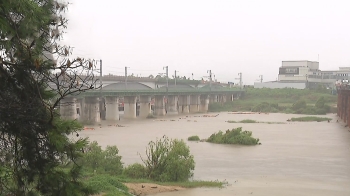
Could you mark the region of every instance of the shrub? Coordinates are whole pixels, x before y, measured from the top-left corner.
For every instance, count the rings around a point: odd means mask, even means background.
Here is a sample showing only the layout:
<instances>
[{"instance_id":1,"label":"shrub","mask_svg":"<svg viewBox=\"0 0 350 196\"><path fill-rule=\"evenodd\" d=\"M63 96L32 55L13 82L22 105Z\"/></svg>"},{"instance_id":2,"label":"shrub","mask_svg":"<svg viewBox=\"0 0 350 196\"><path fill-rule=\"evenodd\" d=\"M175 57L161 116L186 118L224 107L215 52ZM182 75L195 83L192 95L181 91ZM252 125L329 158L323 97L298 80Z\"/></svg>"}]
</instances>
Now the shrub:
<instances>
[{"instance_id":1,"label":"shrub","mask_svg":"<svg viewBox=\"0 0 350 196\"><path fill-rule=\"evenodd\" d=\"M195 135L196 136L192 136L188 137L188 141L200 141L200 140L199 136Z\"/></svg>"},{"instance_id":2,"label":"shrub","mask_svg":"<svg viewBox=\"0 0 350 196\"><path fill-rule=\"evenodd\" d=\"M285 111L285 113L290 114L294 113L294 112L291 108L287 108Z\"/></svg>"},{"instance_id":3,"label":"shrub","mask_svg":"<svg viewBox=\"0 0 350 196\"><path fill-rule=\"evenodd\" d=\"M128 177L136 179L145 178L147 177L146 170L145 166L141 164L137 163L135 163L133 164L128 166L124 169L123 174Z\"/></svg>"},{"instance_id":4,"label":"shrub","mask_svg":"<svg viewBox=\"0 0 350 196\"><path fill-rule=\"evenodd\" d=\"M224 135L222 131L220 131L217 133L212 134L207 140L207 142L225 144L235 144L250 145L254 145L259 144L259 139L256 139L252 137L252 132L248 131L242 131L242 127L240 127L235 129L229 130L228 129Z\"/></svg>"},{"instance_id":5,"label":"shrub","mask_svg":"<svg viewBox=\"0 0 350 196\"><path fill-rule=\"evenodd\" d=\"M193 155L191 155L188 147L183 140L171 140L164 136L161 139L154 141L149 142L148 146L146 149L146 159L141 158L146 167L147 177L153 180L158 181L183 181L187 180L192 177L195 166Z\"/></svg>"},{"instance_id":6,"label":"shrub","mask_svg":"<svg viewBox=\"0 0 350 196\"><path fill-rule=\"evenodd\" d=\"M323 96L319 98L315 104L315 107L318 108L323 108L325 105L325 99Z\"/></svg>"},{"instance_id":7,"label":"shrub","mask_svg":"<svg viewBox=\"0 0 350 196\"><path fill-rule=\"evenodd\" d=\"M296 113L303 114L314 115L318 114L316 110L317 110L317 108L309 106L307 107L306 107L302 109L301 108L299 112L294 112Z\"/></svg>"},{"instance_id":8,"label":"shrub","mask_svg":"<svg viewBox=\"0 0 350 196\"><path fill-rule=\"evenodd\" d=\"M295 111L298 111L306 107L306 102L304 100L300 100L296 102L292 105L292 109Z\"/></svg>"},{"instance_id":9,"label":"shrub","mask_svg":"<svg viewBox=\"0 0 350 196\"><path fill-rule=\"evenodd\" d=\"M117 147L115 146L108 146L107 145L106 150L102 150L101 145L100 147L96 141L94 141L87 146L84 151L85 151L84 155L83 156L80 160L81 163L84 168L90 171L93 171L99 173L107 173L113 175L118 175L122 173L123 167L121 160L121 156L118 155L119 151Z\"/></svg>"},{"instance_id":10,"label":"shrub","mask_svg":"<svg viewBox=\"0 0 350 196\"><path fill-rule=\"evenodd\" d=\"M131 195L127 193L128 189L123 183L121 183L117 177L108 175L96 175L89 178L85 181L85 184L90 188L96 192L100 192L99 193L103 192L107 194L108 195Z\"/></svg>"}]
</instances>

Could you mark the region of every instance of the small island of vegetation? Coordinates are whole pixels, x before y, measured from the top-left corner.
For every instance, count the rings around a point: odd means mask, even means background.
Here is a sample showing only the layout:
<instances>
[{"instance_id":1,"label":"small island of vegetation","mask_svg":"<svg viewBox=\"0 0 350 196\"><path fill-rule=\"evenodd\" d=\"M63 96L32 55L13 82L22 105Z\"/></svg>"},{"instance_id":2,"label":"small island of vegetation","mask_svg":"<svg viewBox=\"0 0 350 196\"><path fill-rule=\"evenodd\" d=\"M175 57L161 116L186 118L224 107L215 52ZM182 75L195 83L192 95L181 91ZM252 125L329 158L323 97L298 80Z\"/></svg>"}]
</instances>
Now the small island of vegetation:
<instances>
[{"instance_id":1,"label":"small island of vegetation","mask_svg":"<svg viewBox=\"0 0 350 196\"><path fill-rule=\"evenodd\" d=\"M199 136L195 135L196 136L192 136L188 137L188 141L200 141L200 140Z\"/></svg>"},{"instance_id":2,"label":"small island of vegetation","mask_svg":"<svg viewBox=\"0 0 350 196\"><path fill-rule=\"evenodd\" d=\"M332 120L331 118L321 117L310 116L307 116L303 117L291 118L290 121L308 122L316 121L317 122L328 121Z\"/></svg>"},{"instance_id":3,"label":"small island of vegetation","mask_svg":"<svg viewBox=\"0 0 350 196\"><path fill-rule=\"evenodd\" d=\"M274 124L287 124L284 122L262 122L250 119L243 119L245 120L238 121L230 120L225 122L232 123L259 123Z\"/></svg>"},{"instance_id":4,"label":"small island of vegetation","mask_svg":"<svg viewBox=\"0 0 350 196\"><path fill-rule=\"evenodd\" d=\"M242 131L242 127L241 127L234 129L230 130L226 130L226 131L224 134L221 130L217 133L212 134L206 141L211 143L224 144L233 144L250 145L254 145L261 144L258 139L252 137L252 132L250 131Z\"/></svg>"}]
</instances>

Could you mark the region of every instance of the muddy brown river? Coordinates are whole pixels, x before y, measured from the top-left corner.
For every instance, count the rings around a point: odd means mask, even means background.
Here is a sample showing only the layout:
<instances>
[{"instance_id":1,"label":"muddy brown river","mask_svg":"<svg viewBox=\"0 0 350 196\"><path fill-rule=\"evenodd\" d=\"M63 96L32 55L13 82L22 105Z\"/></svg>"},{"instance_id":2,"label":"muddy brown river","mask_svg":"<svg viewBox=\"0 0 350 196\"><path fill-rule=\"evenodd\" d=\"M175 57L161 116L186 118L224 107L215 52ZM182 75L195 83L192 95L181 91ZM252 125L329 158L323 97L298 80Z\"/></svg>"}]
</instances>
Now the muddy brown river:
<instances>
[{"instance_id":1,"label":"muddy brown river","mask_svg":"<svg viewBox=\"0 0 350 196\"><path fill-rule=\"evenodd\" d=\"M102 128L98 127L94 131L90 130L83 131L80 135L89 137L91 141L96 141L102 146L117 145L125 165L141 161L138 153L144 156L148 142L166 135L171 138L184 139L189 146L195 159L196 165L193 180L212 180L227 181L229 185L224 188L198 188L175 192L161 193L156 196L178 196L247 195L256 195L267 196L276 195L293 196L297 195L338 196L350 196L350 135L349 128L344 127L344 123L338 123L336 115L332 114L326 116L334 119L330 122L289 122L285 120L302 115L282 114L230 114L224 112L215 117L195 117L201 114L191 115L187 117L183 116L163 117L163 121L151 119L117 122L126 127L107 126L114 124L106 122L102 123ZM251 146L225 145L202 142L188 142L187 137L197 135L201 138L208 138L211 134L220 130L225 130L241 126L245 130L253 131L253 137L258 137L263 145ZM284 122L288 124L264 124L260 123L248 124L235 124L224 122L228 120L238 120L251 119L267 122Z\"/></svg>"}]
</instances>

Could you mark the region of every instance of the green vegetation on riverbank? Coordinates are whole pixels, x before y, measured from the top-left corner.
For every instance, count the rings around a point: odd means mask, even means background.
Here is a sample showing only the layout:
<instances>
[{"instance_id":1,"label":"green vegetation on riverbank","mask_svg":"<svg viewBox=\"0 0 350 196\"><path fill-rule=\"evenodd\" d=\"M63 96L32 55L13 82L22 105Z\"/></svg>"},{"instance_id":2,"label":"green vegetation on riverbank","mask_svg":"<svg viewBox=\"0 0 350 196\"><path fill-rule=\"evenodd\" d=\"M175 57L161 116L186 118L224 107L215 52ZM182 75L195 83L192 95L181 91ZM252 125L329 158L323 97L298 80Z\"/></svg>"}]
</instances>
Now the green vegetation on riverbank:
<instances>
[{"instance_id":1,"label":"green vegetation on riverbank","mask_svg":"<svg viewBox=\"0 0 350 196\"><path fill-rule=\"evenodd\" d=\"M308 116L304 117L292 118L289 120L293 121L306 122L310 122L314 121L318 122L327 121L333 120L331 118L321 117Z\"/></svg>"},{"instance_id":2,"label":"green vegetation on riverbank","mask_svg":"<svg viewBox=\"0 0 350 196\"><path fill-rule=\"evenodd\" d=\"M209 111L213 112L228 111L248 111L270 113L278 113L276 112L284 113L307 114L324 114L336 111L336 96L331 94L331 91L326 89L321 89L313 90L305 89L301 90L297 89L260 89L248 88L245 93L244 97L238 100L234 100L233 102L219 103L213 103L209 104Z\"/></svg>"},{"instance_id":3,"label":"green vegetation on riverbank","mask_svg":"<svg viewBox=\"0 0 350 196\"><path fill-rule=\"evenodd\" d=\"M184 188L188 188L207 187L215 187L220 188L224 186L228 182L212 181L198 181L200 180L190 181L172 182L166 182L154 181L147 179L137 179L129 178L122 176L121 175L120 180L121 182L126 183L152 183L161 185L166 186L179 186Z\"/></svg>"},{"instance_id":4,"label":"green vegetation on riverbank","mask_svg":"<svg viewBox=\"0 0 350 196\"><path fill-rule=\"evenodd\" d=\"M189 147L185 144L183 140L172 140L165 136L161 138L150 142L146 148L146 156L144 157L140 156L142 163L135 163L124 167L122 161L122 157L118 155L119 151L116 146L108 146L104 149L99 146L97 142L92 142L82 150L85 150L81 158L76 162L82 166L83 176L85 185L96 193L102 193L105 195L121 195L119 196L129 195L128 188L122 183L153 183L163 185L173 185L190 188L195 187L222 187L225 183L214 181L188 181L193 175L193 171L195 167L194 157L190 152ZM71 167L70 165L65 168Z\"/></svg>"},{"instance_id":5,"label":"green vegetation on riverbank","mask_svg":"<svg viewBox=\"0 0 350 196\"><path fill-rule=\"evenodd\" d=\"M222 144L236 144L249 145L253 145L260 144L259 141L259 139L256 139L252 137L252 132L250 131L242 131L242 127L241 127L234 129L230 130L226 130L226 131L224 134L221 130L217 133L212 134L206 141L208 142Z\"/></svg>"}]
</instances>

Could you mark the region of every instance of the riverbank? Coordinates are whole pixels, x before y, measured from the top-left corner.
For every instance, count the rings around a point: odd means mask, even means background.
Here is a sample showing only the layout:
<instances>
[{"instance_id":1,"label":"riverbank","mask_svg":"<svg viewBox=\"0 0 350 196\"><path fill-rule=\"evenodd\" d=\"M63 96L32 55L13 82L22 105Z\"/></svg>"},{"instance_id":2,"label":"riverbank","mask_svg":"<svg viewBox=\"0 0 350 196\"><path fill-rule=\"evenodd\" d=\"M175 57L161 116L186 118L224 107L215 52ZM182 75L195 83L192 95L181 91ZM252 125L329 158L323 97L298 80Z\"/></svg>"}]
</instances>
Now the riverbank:
<instances>
[{"instance_id":1,"label":"riverbank","mask_svg":"<svg viewBox=\"0 0 350 196\"><path fill-rule=\"evenodd\" d=\"M243 97L239 99L232 102L220 103L213 103L209 104L209 112L217 112L228 111L233 112L244 111L253 112L276 113L285 113L308 114L314 115L319 114L333 113L336 112L337 97L336 95L332 95L330 90L324 89L315 90L303 89L304 90L296 89L260 89L248 88L245 93ZM319 107L315 107L316 102L323 96L323 102L326 106ZM304 102L300 107L292 107L297 101Z\"/></svg>"},{"instance_id":2,"label":"riverbank","mask_svg":"<svg viewBox=\"0 0 350 196\"><path fill-rule=\"evenodd\" d=\"M152 194L162 193L165 192L169 192L185 190L185 188L178 186L168 186L160 185L152 183L124 183L128 188L130 193L134 195L140 196L144 196Z\"/></svg>"}]
</instances>

